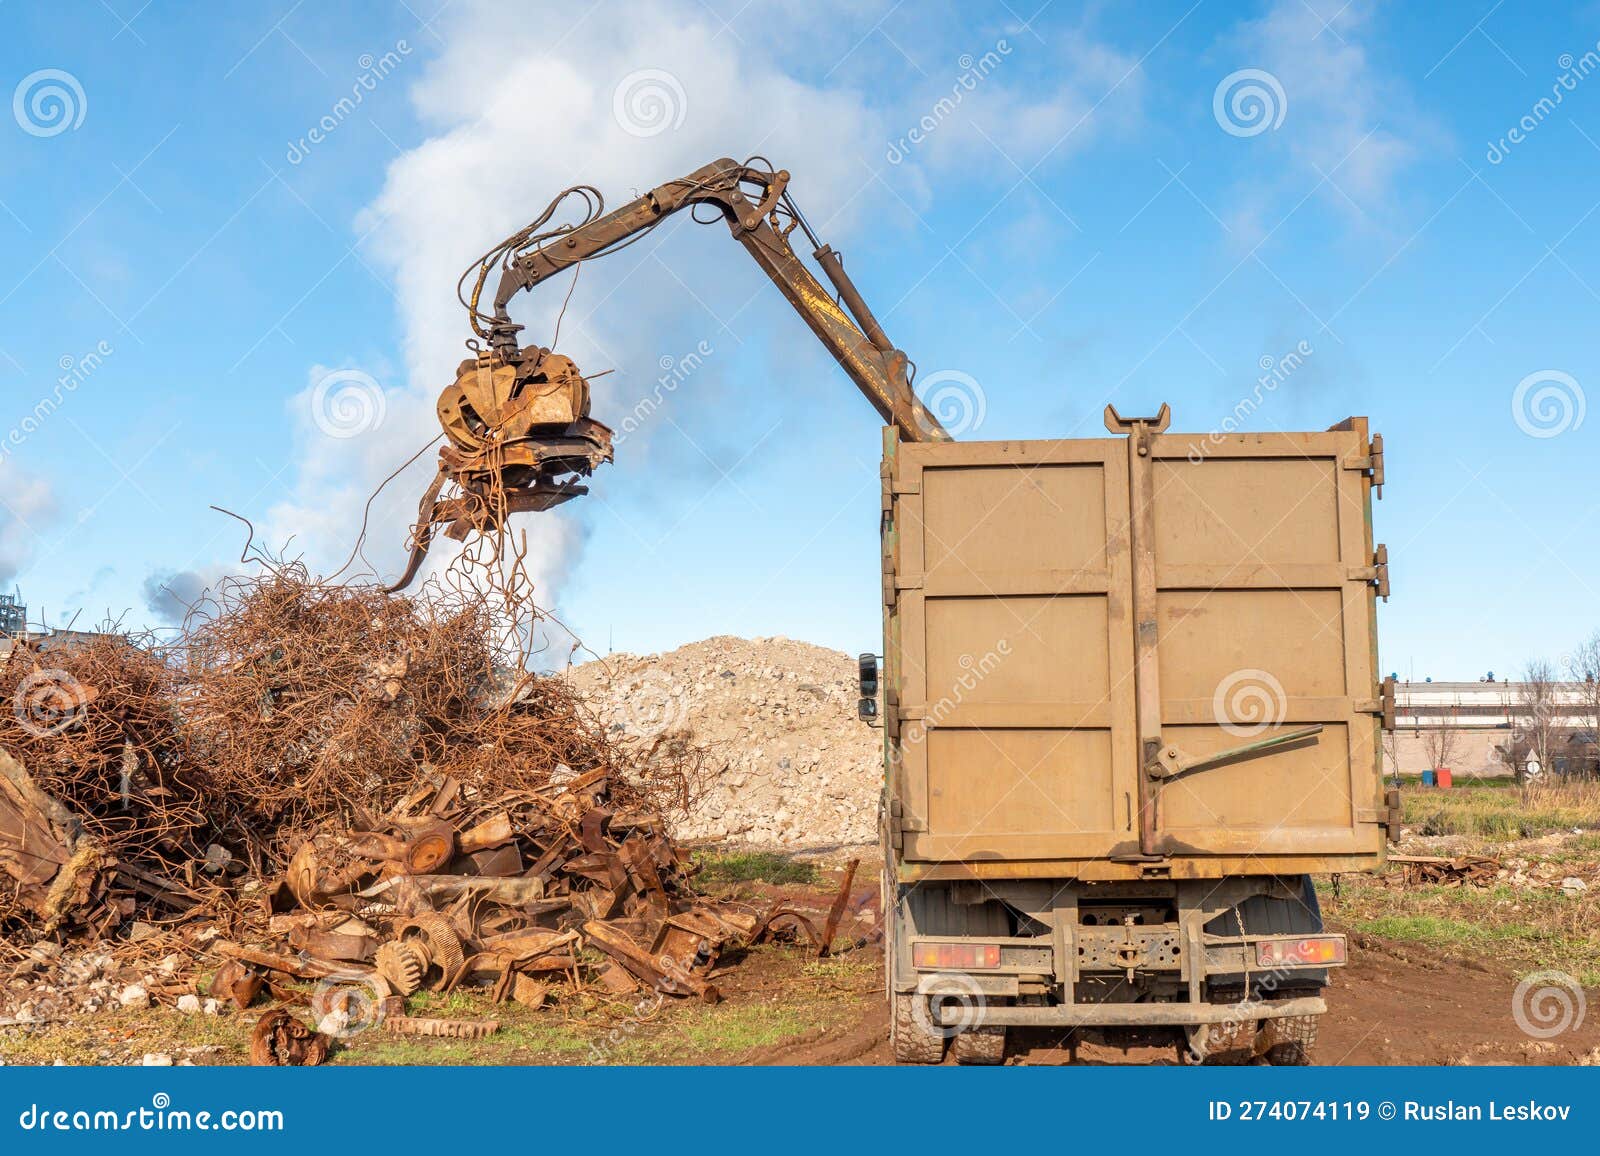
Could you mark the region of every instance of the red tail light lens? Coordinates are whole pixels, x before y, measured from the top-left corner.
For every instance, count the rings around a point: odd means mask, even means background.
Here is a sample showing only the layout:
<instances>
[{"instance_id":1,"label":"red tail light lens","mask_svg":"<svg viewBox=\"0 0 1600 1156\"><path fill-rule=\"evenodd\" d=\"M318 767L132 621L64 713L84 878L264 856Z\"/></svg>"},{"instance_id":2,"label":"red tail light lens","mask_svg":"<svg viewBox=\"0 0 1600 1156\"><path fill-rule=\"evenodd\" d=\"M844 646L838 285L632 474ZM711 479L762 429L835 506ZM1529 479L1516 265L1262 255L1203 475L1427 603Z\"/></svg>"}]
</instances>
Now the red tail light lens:
<instances>
[{"instance_id":1,"label":"red tail light lens","mask_svg":"<svg viewBox=\"0 0 1600 1156\"><path fill-rule=\"evenodd\" d=\"M913 964L917 969L956 970L992 969L1000 966L1000 946L993 944L944 943L923 943L913 944Z\"/></svg>"},{"instance_id":2,"label":"red tail light lens","mask_svg":"<svg viewBox=\"0 0 1600 1156\"><path fill-rule=\"evenodd\" d=\"M1346 942L1343 936L1332 936L1292 940L1274 940L1258 942L1256 946L1257 964L1264 967L1317 966L1346 963Z\"/></svg>"}]
</instances>

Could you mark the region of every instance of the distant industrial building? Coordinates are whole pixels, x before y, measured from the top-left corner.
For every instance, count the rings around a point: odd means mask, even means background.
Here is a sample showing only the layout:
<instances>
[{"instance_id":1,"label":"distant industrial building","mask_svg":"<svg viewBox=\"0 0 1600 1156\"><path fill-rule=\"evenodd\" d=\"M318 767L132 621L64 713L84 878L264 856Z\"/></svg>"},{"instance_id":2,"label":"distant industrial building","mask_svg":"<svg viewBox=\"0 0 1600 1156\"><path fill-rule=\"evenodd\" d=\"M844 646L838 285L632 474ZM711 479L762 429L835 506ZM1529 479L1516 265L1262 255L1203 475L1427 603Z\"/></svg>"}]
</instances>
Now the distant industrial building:
<instances>
[{"instance_id":1,"label":"distant industrial building","mask_svg":"<svg viewBox=\"0 0 1600 1156\"><path fill-rule=\"evenodd\" d=\"M18 594L0 594L0 636L12 638L22 635L26 630L26 607L21 603Z\"/></svg>"},{"instance_id":2,"label":"distant industrial building","mask_svg":"<svg viewBox=\"0 0 1600 1156\"><path fill-rule=\"evenodd\" d=\"M27 608L18 594L0 594L0 661L7 657L17 645L24 642L41 652L77 645L98 636L98 632L51 628L36 624L30 626L27 620Z\"/></svg>"},{"instance_id":3,"label":"distant industrial building","mask_svg":"<svg viewBox=\"0 0 1600 1156\"><path fill-rule=\"evenodd\" d=\"M1399 682L1396 687L1396 730L1385 740L1385 771L1413 775L1434 768L1432 754L1439 746L1436 736L1446 729L1452 733L1447 764L1456 777L1507 776L1526 763L1529 755L1525 716L1526 684L1507 681L1471 682ZM1587 687L1578 683L1557 683L1552 694L1555 712L1552 724L1558 735L1552 754L1552 766L1541 769L1557 775L1594 773L1596 756L1595 719L1586 711Z\"/></svg>"}]
</instances>

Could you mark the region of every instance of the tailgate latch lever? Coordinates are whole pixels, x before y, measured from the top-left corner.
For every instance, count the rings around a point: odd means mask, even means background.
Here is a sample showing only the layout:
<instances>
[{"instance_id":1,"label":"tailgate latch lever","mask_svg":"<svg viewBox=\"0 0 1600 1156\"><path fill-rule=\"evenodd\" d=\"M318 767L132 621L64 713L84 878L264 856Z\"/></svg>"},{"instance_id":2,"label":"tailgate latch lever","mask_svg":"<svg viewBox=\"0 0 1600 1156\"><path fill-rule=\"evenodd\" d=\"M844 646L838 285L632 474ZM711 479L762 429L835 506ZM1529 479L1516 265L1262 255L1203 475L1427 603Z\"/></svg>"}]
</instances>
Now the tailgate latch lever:
<instances>
[{"instance_id":1,"label":"tailgate latch lever","mask_svg":"<svg viewBox=\"0 0 1600 1156\"><path fill-rule=\"evenodd\" d=\"M1157 780L1170 779L1185 774L1230 764L1304 743L1320 734L1324 728L1323 723L1278 733L1250 743L1203 755L1188 755L1175 745L1165 744L1148 770L1150 777Z\"/></svg>"}]
</instances>

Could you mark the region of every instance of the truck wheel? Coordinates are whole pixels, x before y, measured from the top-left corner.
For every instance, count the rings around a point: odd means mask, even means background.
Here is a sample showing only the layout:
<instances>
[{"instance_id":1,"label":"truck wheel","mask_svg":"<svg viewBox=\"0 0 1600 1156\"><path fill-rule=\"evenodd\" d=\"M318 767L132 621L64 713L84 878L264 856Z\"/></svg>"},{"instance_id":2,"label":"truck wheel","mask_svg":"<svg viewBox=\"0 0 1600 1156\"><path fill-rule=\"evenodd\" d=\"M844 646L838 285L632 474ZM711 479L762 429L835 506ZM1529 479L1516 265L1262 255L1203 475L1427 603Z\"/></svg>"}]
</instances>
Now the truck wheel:
<instances>
[{"instance_id":1,"label":"truck wheel","mask_svg":"<svg viewBox=\"0 0 1600 1156\"><path fill-rule=\"evenodd\" d=\"M891 998L891 1044L895 1062L906 1064L939 1064L943 1060L946 1037L931 1026L927 1012L918 1016L917 1001L927 1001L927 996L914 993L896 993Z\"/></svg>"},{"instance_id":2,"label":"truck wheel","mask_svg":"<svg viewBox=\"0 0 1600 1156\"><path fill-rule=\"evenodd\" d=\"M1311 1055L1316 1041L1320 1015L1302 1015L1269 1020L1263 1031L1265 1050L1260 1053L1274 1066L1306 1066L1312 1064Z\"/></svg>"},{"instance_id":3,"label":"truck wheel","mask_svg":"<svg viewBox=\"0 0 1600 1156\"><path fill-rule=\"evenodd\" d=\"M955 1036L951 1043L951 1052L959 1065L997 1065L1003 1063L1007 1030L1002 1026L989 1026L968 1029Z\"/></svg>"}]
</instances>

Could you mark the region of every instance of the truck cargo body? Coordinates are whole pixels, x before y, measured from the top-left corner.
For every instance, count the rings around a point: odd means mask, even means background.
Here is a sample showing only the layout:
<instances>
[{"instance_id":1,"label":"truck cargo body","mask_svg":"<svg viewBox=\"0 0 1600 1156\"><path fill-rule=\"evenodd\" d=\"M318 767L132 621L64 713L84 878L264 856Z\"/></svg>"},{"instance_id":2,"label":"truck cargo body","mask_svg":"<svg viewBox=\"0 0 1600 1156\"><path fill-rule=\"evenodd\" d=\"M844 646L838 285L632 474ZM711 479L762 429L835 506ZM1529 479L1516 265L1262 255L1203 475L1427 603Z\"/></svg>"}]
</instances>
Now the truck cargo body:
<instances>
[{"instance_id":1,"label":"truck cargo body","mask_svg":"<svg viewBox=\"0 0 1600 1156\"><path fill-rule=\"evenodd\" d=\"M969 1050L1006 1025L1185 1026L1193 1044L1239 1000L1262 1010L1251 1022L1315 1015L1327 967L1343 962L1343 940L1323 935L1308 875L1378 867L1397 800L1383 790L1379 739L1393 689L1378 680L1374 606L1387 587L1387 553L1372 542L1372 494L1382 481L1382 446L1355 417L1324 433L1169 434L1164 418L1122 423L1129 436L1048 441L903 444L887 432L883 465L883 532L886 905L890 996ZM949 999L922 1006L941 984L967 993L959 1031L951 1032Z\"/></svg>"}]
</instances>

